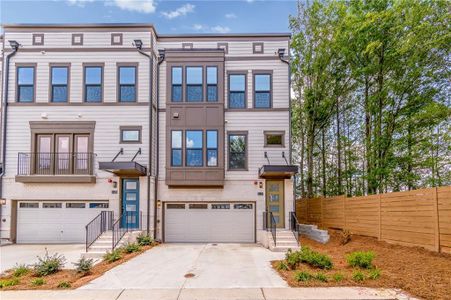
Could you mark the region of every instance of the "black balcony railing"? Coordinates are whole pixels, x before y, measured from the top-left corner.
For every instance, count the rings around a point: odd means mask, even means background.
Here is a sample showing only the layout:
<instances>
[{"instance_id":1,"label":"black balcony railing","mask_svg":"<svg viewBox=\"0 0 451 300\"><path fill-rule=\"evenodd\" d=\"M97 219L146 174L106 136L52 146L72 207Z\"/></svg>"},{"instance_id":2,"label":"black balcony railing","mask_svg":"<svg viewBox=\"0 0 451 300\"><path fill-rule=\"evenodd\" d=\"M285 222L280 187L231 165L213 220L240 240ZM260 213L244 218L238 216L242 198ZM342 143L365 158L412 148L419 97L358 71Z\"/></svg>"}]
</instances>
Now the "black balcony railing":
<instances>
[{"instance_id":1,"label":"black balcony railing","mask_svg":"<svg viewBox=\"0 0 451 300\"><path fill-rule=\"evenodd\" d=\"M95 154L93 153L79 153L34 152L27 153L21 152L18 155L17 175L93 175Z\"/></svg>"}]
</instances>

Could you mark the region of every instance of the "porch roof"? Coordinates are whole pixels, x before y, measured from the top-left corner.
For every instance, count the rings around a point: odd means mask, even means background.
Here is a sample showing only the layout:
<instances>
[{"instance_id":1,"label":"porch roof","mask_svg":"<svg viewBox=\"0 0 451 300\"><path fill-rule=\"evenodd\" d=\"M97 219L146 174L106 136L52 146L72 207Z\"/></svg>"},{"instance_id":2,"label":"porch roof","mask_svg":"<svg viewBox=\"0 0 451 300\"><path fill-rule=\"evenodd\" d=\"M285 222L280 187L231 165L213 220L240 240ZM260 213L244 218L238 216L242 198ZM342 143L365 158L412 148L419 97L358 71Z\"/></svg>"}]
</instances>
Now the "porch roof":
<instances>
[{"instance_id":1,"label":"porch roof","mask_svg":"<svg viewBox=\"0 0 451 300\"><path fill-rule=\"evenodd\" d=\"M119 176L144 176L148 173L146 167L136 162L132 161L121 161L119 162L99 162L99 169L102 170L112 173Z\"/></svg>"},{"instance_id":2,"label":"porch roof","mask_svg":"<svg viewBox=\"0 0 451 300\"><path fill-rule=\"evenodd\" d=\"M259 170L259 177L262 178L283 178L287 179L294 175L298 173L298 166L292 165L263 165Z\"/></svg>"}]
</instances>

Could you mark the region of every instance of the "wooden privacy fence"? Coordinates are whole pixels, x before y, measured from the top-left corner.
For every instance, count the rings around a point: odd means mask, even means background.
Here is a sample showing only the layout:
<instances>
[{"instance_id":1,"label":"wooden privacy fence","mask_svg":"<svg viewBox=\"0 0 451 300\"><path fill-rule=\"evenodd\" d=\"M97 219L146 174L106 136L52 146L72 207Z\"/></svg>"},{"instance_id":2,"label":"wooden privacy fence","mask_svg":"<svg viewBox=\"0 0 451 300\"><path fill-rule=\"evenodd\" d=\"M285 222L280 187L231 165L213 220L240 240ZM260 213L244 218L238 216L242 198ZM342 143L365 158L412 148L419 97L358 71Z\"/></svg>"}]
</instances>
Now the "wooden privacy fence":
<instances>
[{"instance_id":1,"label":"wooden privacy fence","mask_svg":"<svg viewBox=\"0 0 451 300\"><path fill-rule=\"evenodd\" d=\"M402 245L423 247L434 251L451 253L451 186L423 189L404 192L398 192L367 196L355 197L338 196L327 198L297 199L296 204L296 214L300 223L316 224L326 228L349 229L352 233L379 238L380 240Z\"/></svg>"}]
</instances>

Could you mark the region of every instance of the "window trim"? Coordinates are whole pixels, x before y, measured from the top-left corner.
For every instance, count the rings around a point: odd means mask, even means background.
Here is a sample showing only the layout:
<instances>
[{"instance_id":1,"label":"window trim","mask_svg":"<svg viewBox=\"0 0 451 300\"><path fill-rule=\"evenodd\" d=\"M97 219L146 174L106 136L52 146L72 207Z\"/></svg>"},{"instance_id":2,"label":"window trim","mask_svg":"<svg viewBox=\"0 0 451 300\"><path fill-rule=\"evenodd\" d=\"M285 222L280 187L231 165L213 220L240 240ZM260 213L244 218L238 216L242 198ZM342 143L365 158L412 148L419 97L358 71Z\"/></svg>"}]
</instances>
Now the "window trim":
<instances>
[{"instance_id":1,"label":"window trim","mask_svg":"<svg viewBox=\"0 0 451 300\"><path fill-rule=\"evenodd\" d=\"M204 134L205 130L201 129L190 129L188 128L182 131L184 131L184 140L182 140L183 144L182 145L185 153L185 159L183 167L188 168L201 168L206 167L204 164L204 158L205 142L206 140L205 135L207 134ZM187 134L189 131L196 132L201 132L202 136L202 147L200 148L188 148L186 144ZM197 166L189 166L188 163L187 154L188 150L201 150L202 157L201 161L203 165Z\"/></svg>"},{"instance_id":2,"label":"window trim","mask_svg":"<svg viewBox=\"0 0 451 300\"><path fill-rule=\"evenodd\" d=\"M249 146L248 139L248 131L228 131L227 134L227 171L248 171L248 144ZM246 148L245 149L245 168L236 169L234 168L230 168L230 136L234 136L232 135L244 135Z\"/></svg>"},{"instance_id":3,"label":"window trim","mask_svg":"<svg viewBox=\"0 0 451 300\"><path fill-rule=\"evenodd\" d=\"M71 102L70 100L71 70L71 63L50 63L49 66L49 95L48 102L51 103L67 103ZM52 69L55 67L66 67L67 69L67 85L66 83L67 89L67 100L64 102L57 102L53 101L53 87L52 78L53 80L52 73Z\"/></svg>"},{"instance_id":4,"label":"window trim","mask_svg":"<svg viewBox=\"0 0 451 300\"><path fill-rule=\"evenodd\" d=\"M233 110L246 109L247 109L248 105L248 72L247 70L244 70L240 71L228 71L227 74L227 109ZM245 76L245 80L244 99L244 107L237 108L233 107L230 107L230 91L231 93L230 86L231 82L230 79L231 75L243 75Z\"/></svg>"},{"instance_id":5,"label":"window trim","mask_svg":"<svg viewBox=\"0 0 451 300\"><path fill-rule=\"evenodd\" d=\"M83 63L82 68L83 66L83 103L88 104L92 104L90 103L96 104L105 102L104 101L104 73L105 63ZM101 69L101 97L100 101L90 102L86 100L87 93L86 92L86 69L89 67L100 67Z\"/></svg>"},{"instance_id":6,"label":"window trim","mask_svg":"<svg viewBox=\"0 0 451 300\"><path fill-rule=\"evenodd\" d=\"M15 93L15 97L16 103L27 104L36 102L36 79L37 63L16 63L15 66L16 72ZM33 97L32 101L26 102L20 101L19 98L19 69L22 68L30 68L28 67L33 68Z\"/></svg>"},{"instance_id":7,"label":"window trim","mask_svg":"<svg viewBox=\"0 0 451 300\"><path fill-rule=\"evenodd\" d=\"M139 88L138 83L139 82L138 77L139 71L138 73L139 63L135 62L136 63L119 62L117 62L119 63L116 63L116 102L121 103L134 103L138 102L138 92ZM135 68L135 82L134 86L135 90L135 99L132 101L121 101L120 95L121 96L120 90L121 86L120 81L120 68L122 67L131 67ZM127 84L127 86L132 86L129 84Z\"/></svg>"},{"instance_id":8,"label":"window trim","mask_svg":"<svg viewBox=\"0 0 451 300\"><path fill-rule=\"evenodd\" d=\"M122 144L142 144L142 126L120 126L119 128L120 134L119 143ZM131 141L123 140L123 132L125 131L138 131L138 141Z\"/></svg>"},{"instance_id":9,"label":"window trim","mask_svg":"<svg viewBox=\"0 0 451 300\"><path fill-rule=\"evenodd\" d=\"M214 168L219 166L219 133L218 129L210 129L206 128L205 131L205 167L210 168ZM216 132L216 148L209 148L208 145L208 133L209 131L214 132ZM208 151L210 150L216 150L216 156L217 162L216 160L216 165L208 165Z\"/></svg>"},{"instance_id":10,"label":"window trim","mask_svg":"<svg viewBox=\"0 0 451 300\"><path fill-rule=\"evenodd\" d=\"M285 131L264 131L264 147L267 148L284 148L285 146ZM273 145L267 144L267 136L269 135L281 135L282 137L282 144L280 145Z\"/></svg>"},{"instance_id":11,"label":"window trim","mask_svg":"<svg viewBox=\"0 0 451 300\"><path fill-rule=\"evenodd\" d=\"M253 54L264 54L264 42L253 42L252 45L253 50ZM257 46L261 46L261 50L257 50L256 48Z\"/></svg>"},{"instance_id":12,"label":"window trim","mask_svg":"<svg viewBox=\"0 0 451 300\"><path fill-rule=\"evenodd\" d=\"M180 129L172 129L170 132L170 167L173 168L179 168L184 167L184 144L185 146L184 137L184 130ZM173 148L172 145L172 132L175 132L173 131L177 131L181 132L181 148ZM180 150L181 152L181 164L179 165L174 165L173 162L172 150Z\"/></svg>"},{"instance_id":13,"label":"window trim","mask_svg":"<svg viewBox=\"0 0 451 300\"><path fill-rule=\"evenodd\" d=\"M44 44L44 34L42 33L40 34L32 34L32 45L35 46L43 46ZM41 39L41 41L39 42L36 41L36 37L37 38L40 37Z\"/></svg>"},{"instance_id":14,"label":"window trim","mask_svg":"<svg viewBox=\"0 0 451 300\"><path fill-rule=\"evenodd\" d=\"M253 108L258 110L263 109L272 109L273 107L273 71L271 70L254 70L252 71L253 85ZM256 81L255 79L256 75L269 75L270 77L270 88L269 92L270 96L269 101L269 107L256 107Z\"/></svg>"},{"instance_id":15,"label":"window trim","mask_svg":"<svg viewBox=\"0 0 451 300\"><path fill-rule=\"evenodd\" d=\"M219 69L217 65L206 65L205 68L205 102L210 103L218 103L219 101ZM216 70L216 84L209 84L208 81L208 69L211 68L215 68ZM212 101L209 101L208 98L208 87L211 86L216 86L216 100Z\"/></svg>"},{"instance_id":16,"label":"window trim","mask_svg":"<svg viewBox=\"0 0 451 300\"><path fill-rule=\"evenodd\" d=\"M82 46L83 44L83 33L74 33L72 34L71 45L74 46ZM80 41L78 42L75 41L75 38L78 37L80 38Z\"/></svg>"},{"instance_id":17,"label":"window trim","mask_svg":"<svg viewBox=\"0 0 451 300\"><path fill-rule=\"evenodd\" d=\"M180 102L187 103L202 103L207 102L206 99L205 95L206 83L206 70L205 66L201 64L202 65L185 65L183 69L182 67L182 71L184 74L185 78L185 82L183 82L183 76L182 79L182 88L184 91L183 95L186 97L182 97L182 101ZM188 87L191 86L199 86L199 84L188 84L188 73L187 75L188 68L200 68L202 71L202 83L200 84L202 93L200 101L188 101Z\"/></svg>"},{"instance_id":18,"label":"window trim","mask_svg":"<svg viewBox=\"0 0 451 300\"><path fill-rule=\"evenodd\" d=\"M171 103L183 103L184 101L184 67L180 65L173 65L175 66L171 66L170 71L170 98L169 98ZM173 84L173 69L176 68L180 68L181 70L181 83L179 84ZM174 101L173 98L173 87L175 86L180 86L181 90L181 97L180 101Z\"/></svg>"},{"instance_id":19,"label":"window trim","mask_svg":"<svg viewBox=\"0 0 451 300\"><path fill-rule=\"evenodd\" d=\"M123 45L123 34L121 33L111 33L111 44L112 46L116 45L121 46L119 45ZM120 38L119 42L115 42L115 37L119 37Z\"/></svg>"}]
</instances>

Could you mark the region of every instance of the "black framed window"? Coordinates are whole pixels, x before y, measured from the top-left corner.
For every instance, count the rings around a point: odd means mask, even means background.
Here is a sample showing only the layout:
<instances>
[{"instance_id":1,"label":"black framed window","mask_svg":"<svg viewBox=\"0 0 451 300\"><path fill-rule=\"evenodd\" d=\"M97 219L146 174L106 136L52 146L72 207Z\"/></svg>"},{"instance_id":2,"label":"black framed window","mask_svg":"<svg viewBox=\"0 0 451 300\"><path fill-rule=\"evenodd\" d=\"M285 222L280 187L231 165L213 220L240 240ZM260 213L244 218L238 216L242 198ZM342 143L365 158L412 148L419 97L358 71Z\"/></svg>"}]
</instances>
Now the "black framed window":
<instances>
[{"instance_id":1,"label":"black framed window","mask_svg":"<svg viewBox=\"0 0 451 300\"><path fill-rule=\"evenodd\" d=\"M207 130L206 133L207 143L206 141L207 147L206 152L207 162L207 166L217 166L218 164L218 131L216 130Z\"/></svg>"},{"instance_id":2,"label":"black framed window","mask_svg":"<svg viewBox=\"0 0 451 300\"><path fill-rule=\"evenodd\" d=\"M85 102L102 102L102 86L103 68L100 66L89 66L84 68L85 88Z\"/></svg>"},{"instance_id":3,"label":"black framed window","mask_svg":"<svg viewBox=\"0 0 451 300\"><path fill-rule=\"evenodd\" d=\"M254 75L254 104L255 108L270 108L271 106L271 75L269 74L258 74Z\"/></svg>"},{"instance_id":4,"label":"black framed window","mask_svg":"<svg viewBox=\"0 0 451 300\"><path fill-rule=\"evenodd\" d=\"M172 102L181 102L182 100L182 76L183 72L182 71L182 67L172 67L171 73L172 81L171 89L172 99L171 97Z\"/></svg>"},{"instance_id":5,"label":"black framed window","mask_svg":"<svg viewBox=\"0 0 451 300\"><path fill-rule=\"evenodd\" d=\"M182 166L182 131L180 130L175 130L171 132L171 166Z\"/></svg>"},{"instance_id":6,"label":"black framed window","mask_svg":"<svg viewBox=\"0 0 451 300\"><path fill-rule=\"evenodd\" d=\"M217 71L217 67L207 67L207 101L212 102L217 102L218 100L218 96Z\"/></svg>"},{"instance_id":7,"label":"black framed window","mask_svg":"<svg viewBox=\"0 0 451 300\"><path fill-rule=\"evenodd\" d=\"M191 167L199 167L203 166L203 132L200 130L186 130L186 166Z\"/></svg>"},{"instance_id":8,"label":"black framed window","mask_svg":"<svg viewBox=\"0 0 451 300\"><path fill-rule=\"evenodd\" d=\"M69 71L68 67L60 66L51 67L51 102L68 102L68 83Z\"/></svg>"},{"instance_id":9,"label":"black framed window","mask_svg":"<svg viewBox=\"0 0 451 300\"><path fill-rule=\"evenodd\" d=\"M126 126L128 127L120 127L120 143L141 143L141 142L142 132L141 134L142 129L140 126L134 127L130 127Z\"/></svg>"},{"instance_id":10,"label":"black framed window","mask_svg":"<svg viewBox=\"0 0 451 300\"><path fill-rule=\"evenodd\" d=\"M186 102L199 102L203 101L203 67L186 67Z\"/></svg>"},{"instance_id":11,"label":"black framed window","mask_svg":"<svg viewBox=\"0 0 451 300\"><path fill-rule=\"evenodd\" d=\"M229 76L229 108L245 108L246 106L245 100L246 84L246 75L242 74L232 74L230 75Z\"/></svg>"},{"instance_id":12,"label":"black framed window","mask_svg":"<svg viewBox=\"0 0 451 300\"><path fill-rule=\"evenodd\" d=\"M136 102L136 66L120 66L119 69L119 102Z\"/></svg>"},{"instance_id":13,"label":"black framed window","mask_svg":"<svg viewBox=\"0 0 451 300\"><path fill-rule=\"evenodd\" d=\"M34 86L35 67L17 67L17 102L34 102L34 95L35 91Z\"/></svg>"},{"instance_id":14,"label":"black framed window","mask_svg":"<svg viewBox=\"0 0 451 300\"><path fill-rule=\"evenodd\" d=\"M229 169L234 170L246 169L247 164L246 163L246 134L229 134Z\"/></svg>"}]
</instances>

